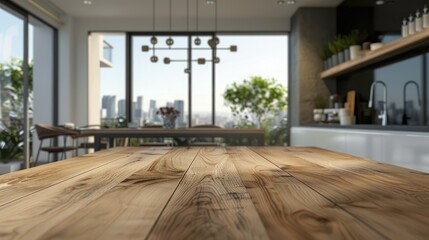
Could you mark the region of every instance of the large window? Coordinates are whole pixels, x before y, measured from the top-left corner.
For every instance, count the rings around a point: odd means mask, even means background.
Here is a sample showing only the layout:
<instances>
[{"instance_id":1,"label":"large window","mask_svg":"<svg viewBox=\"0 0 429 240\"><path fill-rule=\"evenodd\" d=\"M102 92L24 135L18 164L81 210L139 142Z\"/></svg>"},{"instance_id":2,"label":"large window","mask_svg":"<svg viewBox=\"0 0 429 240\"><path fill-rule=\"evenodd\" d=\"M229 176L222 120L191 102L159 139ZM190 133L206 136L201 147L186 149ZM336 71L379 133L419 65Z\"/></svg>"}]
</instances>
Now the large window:
<instances>
[{"instance_id":1,"label":"large window","mask_svg":"<svg viewBox=\"0 0 429 240\"><path fill-rule=\"evenodd\" d=\"M287 86L288 67L288 37L285 35L228 35L220 37L222 44L227 46L232 45L238 45L238 50L236 53L224 52L223 51L218 53L221 60L220 64L216 64L216 110L216 125L228 128L236 127L240 119L234 117L229 108L226 104L223 97L226 87L234 82L241 82L244 80L248 80L253 76L259 76L270 79L273 78L285 86ZM286 111L272 119L271 126L273 127L277 125L286 117Z\"/></svg>"},{"instance_id":2,"label":"large window","mask_svg":"<svg viewBox=\"0 0 429 240\"><path fill-rule=\"evenodd\" d=\"M174 44L171 48L165 43L170 34L165 33L157 35L157 42L155 52L151 43L152 34L142 33L128 33L130 41L126 40L125 34L113 36L103 33L104 40L109 44L102 44L112 50L112 65L107 68L103 68L101 72L101 102L100 109L102 121L123 117L134 126L159 125L163 122L156 112L161 107L173 107L181 113L176 121L176 128L190 127L198 125L216 125L226 128L242 127L239 123L243 120L233 116L223 97L226 87L235 82L240 82L254 76L260 76L266 79L273 79L286 86L288 73L287 67L288 45L288 38L286 34L272 35L263 34L233 35L219 35L221 49L216 51L221 63L214 64L211 60L215 52L206 44L212 35L207 33L198 36L201 40L201 46L193 44L198 35L183 33L173 35ZM285 128L286 111L271 116L267 126L270 130ZM230 45L238 45L238 52L229 51ZM156 62L150 61L154 54L157 58ZM142 46L148 46L149 50L142 51ZM204 65L197 59L206 59ZM171 62L165 63L164 58L169 58ZM254 121L253 118L246 121Z\"/></svg>"},{"instance_id":3,"label":"large window","mask_svg":"<svg viewBox=\"0 0 429 240\"><path fill-rule=\"evenodd\" d=\"M162 121L156 113L159 107L173 107L181 113L176 121L176 127L188 127L188 75L184 72L188 65L187 60L188 52L185 50L158 50L154 52L158 58L158 62L154 63L150 59L154 53L152 51L148 52L142 52L140 48L144 45L149 45L151 36L134 36L132 39L133 52L132 50L132 76L133 96L132 121L140 126L144 124L162 124ZM174 48L181 48L187 49L189 39L185 36L174 36ZM170 36L158 36L158 41L157 48L167 48L166 39ZM164 58L169 57L172 62L169 64L164 64Z\"/></svg>"},{"instance_id":4,"label":"large window","mask_svg":"<svg viewBox=\"0 0 429 240\"><path fill-rule=\"evenodd\" d=\"M118 117L126 118L126 102L125 98L126 90L125 85L126 61L125 53L126 49L125 38L125 34L115 34L104 33L100 34L96 34L92 37L99 39L93 42L97 45L93 47L98 49L103 45L103 51L101 59L94 59L94 64L99 67L99 71L91 75L93 81L99 81L99 87L100 95L96 97L94 95L94 101L98 101L97 103L101 108L100 113L101 125L105 127L114 127L118 124L116 120Z\"/></svg>"},{"instance_id":5,"label":"large window","mask_svg":"<svg viewBox=\"0 0 429 240\"><path fill-rule=\"evenodd\" d=\"M28 168L30 156L32 151L31 146L38 146L38 140L35 133L31 139L30 125L41 123L55 123L55 111L54 88L55 84L56 32L54 28L11 3L7 1L0 1L0 129L1 133L0 146L3 159L24 159Z\"/></svg>"}]
</instances>

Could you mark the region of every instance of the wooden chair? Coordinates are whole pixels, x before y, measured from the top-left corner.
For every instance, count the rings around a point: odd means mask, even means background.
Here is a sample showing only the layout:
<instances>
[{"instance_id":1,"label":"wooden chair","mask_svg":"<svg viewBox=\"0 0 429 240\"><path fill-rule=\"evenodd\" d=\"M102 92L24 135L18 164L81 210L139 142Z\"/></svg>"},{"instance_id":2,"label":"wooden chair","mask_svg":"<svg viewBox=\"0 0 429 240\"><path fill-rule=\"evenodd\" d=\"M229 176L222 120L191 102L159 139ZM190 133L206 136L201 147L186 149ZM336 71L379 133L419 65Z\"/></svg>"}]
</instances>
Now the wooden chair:
<instances>
[{"instance_id":1,"label":"wooden chair","mask_svg":"<svg viewBox=\"0 0 429 240\"><path fill-rule=\"evenodd\" d=\"M77 131L73 130L46 124L36 124L35 127L38 137L40 141L39 147L36 158L33 164L35 166L39 160L40 151L44 151L48 153L48 163L50 160L50 154L55 153L61 153L61 159L64 159L66 155L66 152L75 150L78 148L74 144L73 138L77 136ZM61 146L59 143L55 145L55 140L60 138L58 137L63 137L63 143ZM68 136L72 139L72 145L67 145ZM44 146L44 140L49 140L49 146Z\"/></svg>"}]
</instances>

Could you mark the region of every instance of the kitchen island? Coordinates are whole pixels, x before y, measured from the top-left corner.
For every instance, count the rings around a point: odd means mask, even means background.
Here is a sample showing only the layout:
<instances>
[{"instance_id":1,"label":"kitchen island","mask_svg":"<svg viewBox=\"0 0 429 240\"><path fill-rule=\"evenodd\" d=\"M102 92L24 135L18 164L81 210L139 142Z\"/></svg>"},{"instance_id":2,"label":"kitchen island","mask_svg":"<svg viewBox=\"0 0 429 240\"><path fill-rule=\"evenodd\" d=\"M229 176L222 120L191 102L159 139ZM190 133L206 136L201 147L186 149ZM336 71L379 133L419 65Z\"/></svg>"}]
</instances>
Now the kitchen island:
<instances>
[{"instance_id":1,"label":"kitchen island","mask_svg":"<svg viewBox=\"0 0 429 240\"><path fill-rule=\"evenodd\" d=\"M353 239L429 239L429 175L424 173L317 148L300 147L144 147L128 148L124 147L111 149L0 176L0 239Z\"/></svg>"}]
</instances>

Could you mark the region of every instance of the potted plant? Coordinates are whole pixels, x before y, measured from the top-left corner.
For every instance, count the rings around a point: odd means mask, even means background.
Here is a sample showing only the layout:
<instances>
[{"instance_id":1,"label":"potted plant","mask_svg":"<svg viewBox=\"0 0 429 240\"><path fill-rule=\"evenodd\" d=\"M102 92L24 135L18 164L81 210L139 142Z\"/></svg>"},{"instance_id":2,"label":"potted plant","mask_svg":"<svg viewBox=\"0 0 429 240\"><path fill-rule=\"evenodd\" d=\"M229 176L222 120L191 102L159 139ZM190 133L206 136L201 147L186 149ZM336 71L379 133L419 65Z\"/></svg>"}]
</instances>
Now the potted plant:
<instances>
[{"instance_id":1,"label":"potted plant","mask_svg":"<svg viewBox=\"0 0 429 240\"><path fill-rule=\"evenodd\" d=\"M344 50L347 48L344 43L344 39L342 35L337 35L333 43L338 52L338 64L340 64L344 62L345 60L345 55Z\"/></svg>"},{"instance_id":2,"label":"potted plant","mask_svg":"<svg viewBox=\"0 0 429 240\"><path fill-rule=\"evenodd\" d=\"M322 60L324 65L323 69L325 70L331 68L332 66L331 57L332 55L327 45L326 45L320 53L320 57Z\"/></svg>"},{"instance_id":3,"label":"potted plant","mask_svg":"<svg viewBox=\"0 0 429 240\"><path fill-rule=\"evenodd\" d=\"M0 138L0 174L8 173L11 172L16 171L21 169L23 153L23 131L18 129L14 126L6 126L2 123L0 127L1 131Z\"/></svg>"},{"instance_id":4,"label":"potted plant","mask_svg":"<svg viewBox=\"0 0 429 240\"><path fill-rule=\"evenodd\" d=\"M328 42L328 46L330 53L331 51L332 56L331 57L332 61L332 65L334 66L338 65L339 61L338 60L338 55L339 51L337 47L337 46L334 41L329 43Z\"/></svg>"},{"instance_id":5,"label":"potted plant","mask_svg":"<svg viewBox=\"0 0 429 240\"><path fill-rule=\"evenodd\" d=\"M364 32L360 32L359 30L355 29L347 36L347 45L349 45L350 53L350 58L351 60L359 58L361 54L361 45L363 41L367 38L367 34Z\"/></svg>"}]
</instances>

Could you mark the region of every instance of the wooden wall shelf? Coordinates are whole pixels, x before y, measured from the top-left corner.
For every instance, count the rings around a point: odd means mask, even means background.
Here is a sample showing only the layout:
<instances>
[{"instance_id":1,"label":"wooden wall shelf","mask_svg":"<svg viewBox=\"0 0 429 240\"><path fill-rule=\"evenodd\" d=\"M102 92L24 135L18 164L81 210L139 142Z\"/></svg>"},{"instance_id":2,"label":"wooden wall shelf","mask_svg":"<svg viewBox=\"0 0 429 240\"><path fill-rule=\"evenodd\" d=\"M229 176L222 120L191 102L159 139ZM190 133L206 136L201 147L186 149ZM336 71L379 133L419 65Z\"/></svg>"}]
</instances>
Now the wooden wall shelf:
<instances>
[{"instance_id":1,"label":"wooden wall shelf","mask_svg":"<svg viewBox=\"0 0 429 240\"><path fill-rule=\"evenodd\" d=\"M429 45L429 29L424 30L407 37L402 38L387 44L377 50L369 51L361 58L348 61L324 71L320 75L322 79L331 78L337 77L363 68L379 62L418 48L425 45Z\"/></svg>"}]
</instances>

